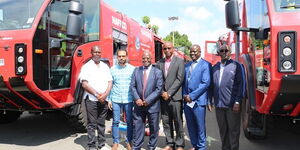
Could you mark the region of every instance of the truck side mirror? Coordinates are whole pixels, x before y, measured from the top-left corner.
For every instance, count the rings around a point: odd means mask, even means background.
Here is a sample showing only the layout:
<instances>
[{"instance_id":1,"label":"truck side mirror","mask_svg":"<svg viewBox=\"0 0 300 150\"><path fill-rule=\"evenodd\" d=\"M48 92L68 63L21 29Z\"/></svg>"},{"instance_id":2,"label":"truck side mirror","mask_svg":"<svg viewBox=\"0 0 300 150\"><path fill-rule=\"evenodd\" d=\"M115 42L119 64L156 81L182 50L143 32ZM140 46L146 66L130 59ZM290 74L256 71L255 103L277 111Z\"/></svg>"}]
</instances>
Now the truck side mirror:
<instances>
[{"instance_id":1,"label":"truck side mirror","mask_svg":"<svg viewBox=\"0 0 300 150\"><path fill-rule=\"evenodd\" d=\"M240 23L239 12L238 2L235 0L230 0L225 6L225 10L226 26L227 28L234 29L238 27L240 27Z\"/></svg>"},{"instance_id":2,"label":"truck side mirror","mask_svg":"<svg viewBox=\"0 0 300 150\"><path fill-rule=\"evenodd\" d=\"M81 31L83 23L81 15L83 11L83 4L77 1L71 1L70 4L69 10L69 14L67 20L67 36L73 38L75 38L80 37L81 33Z\"/></svg>"},{"instance_id":3,"label":"truck side mirror","mask_svg":"<svg viewBox=\"0 0 300 150\"><path fill-rule=\"evenodd\" d=\"M50 41L50 48L60 48L61 46L61 40L53 38L51 38Z\"/></svg>"},{"instance_id":4,"label":"truck side mirror","mask_svg":"<svg viewBox=\"0 0 300 150\"><path fill-rule=\"evenodd\" d=\"M264 40L268 38L268 33L270 29L271 28L267 28L265 29L261 29L257 32L254 33L254 35L255 39Z\"/></svg>"}]
</instances>

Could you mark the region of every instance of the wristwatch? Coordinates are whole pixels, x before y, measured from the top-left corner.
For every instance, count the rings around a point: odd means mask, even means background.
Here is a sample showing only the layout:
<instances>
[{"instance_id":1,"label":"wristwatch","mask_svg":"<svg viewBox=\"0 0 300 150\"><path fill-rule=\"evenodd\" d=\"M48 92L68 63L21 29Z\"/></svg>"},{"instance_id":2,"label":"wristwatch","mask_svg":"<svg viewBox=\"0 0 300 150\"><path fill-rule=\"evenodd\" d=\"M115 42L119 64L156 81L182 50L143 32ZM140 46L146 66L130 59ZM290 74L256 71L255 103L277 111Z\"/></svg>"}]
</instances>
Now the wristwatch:
<instances>
[{"instance_id":1,"label":"wristwatch","mask_svg":"<svg viewBox=\"0 0 300 150\"><path fill-rule=\"evenodd\" d=\"M98 97L98 93L97 92L93 95L96 97Z\"/></svg>"}]
</instances>

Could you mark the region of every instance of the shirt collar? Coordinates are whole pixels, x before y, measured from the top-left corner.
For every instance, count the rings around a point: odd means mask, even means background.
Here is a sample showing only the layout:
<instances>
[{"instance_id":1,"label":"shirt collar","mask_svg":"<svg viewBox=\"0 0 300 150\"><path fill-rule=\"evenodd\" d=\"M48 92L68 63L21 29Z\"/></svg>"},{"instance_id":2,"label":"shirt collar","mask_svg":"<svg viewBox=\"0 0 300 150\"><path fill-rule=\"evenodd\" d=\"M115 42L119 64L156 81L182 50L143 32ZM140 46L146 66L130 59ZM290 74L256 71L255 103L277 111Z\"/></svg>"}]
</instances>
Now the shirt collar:
<instances>
[{"instance_id":1,"label":"shirt collar","mask_svg":"<svg viewBox=\"0 0 300 150\"><path fill-rule=\"evenodd\" d=\"M148 70L149 68L150 70L152 65L150 65L147 67L143 66L144 71L146 68Z\"/></svg>"},{"instance_id":2,"label":"shirt collar","mask_svg":"<svg viewBox=\"0 0 300 150\"><path fill-rule=\"evenodd\" d=\"M201 58L200 56L196 61L193 61L193 63L197 63L200 62Z\"/></svg>"},{"instance_id":3,"label":"shirt collar","mask_svg":"<svg viewBox=\"0 0 300 150\"><path fill-rule=\"evenodd\" d=\"M118 68L123 68L127 67L128 62L127 64L126 62L125 64L126 65L122 66L117 63L118 64L116 64Z\"/></svg>"},{"instance_id":4,"label":"shirt collar","mask_svg":"<svg viewBox=\"0 0 300 150\"><path fill-rule=\"evenodd\" d=\"M166 57L165 62L171 62L172 58L173 60L173 54L168 60Z\"/></svg>"}]
</instances>

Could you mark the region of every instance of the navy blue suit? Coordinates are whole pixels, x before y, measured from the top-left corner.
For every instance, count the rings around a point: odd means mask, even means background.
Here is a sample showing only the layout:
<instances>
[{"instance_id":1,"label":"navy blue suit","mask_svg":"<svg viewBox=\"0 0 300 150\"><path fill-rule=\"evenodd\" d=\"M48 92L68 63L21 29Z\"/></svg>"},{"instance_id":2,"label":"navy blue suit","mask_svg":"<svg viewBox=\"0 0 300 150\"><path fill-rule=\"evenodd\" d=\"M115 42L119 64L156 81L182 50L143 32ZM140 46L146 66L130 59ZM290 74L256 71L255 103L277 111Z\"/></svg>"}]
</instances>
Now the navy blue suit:
<instances>
[{"instance_id":1,"label":"navy blue suit","mask_svg":"<svg viewBox=\"0 0 300 150\"><path fill-rule=\"evenodd\" d=\"M143 100L143 67L139 67L135 69L132 77L131 86L131 90L133 97L134 101L133 120L133 150L140 150L142 145L143 145L145 132L145 122L147 116L150 127L150 133L151 133L148 145L149 149L155 149L157 141L159 128L159 118L160 106L160 102L159 98L162 92L163 80L162 71L152 66L150 71L148 77L144 95L145 101L150 105L146 106L137 106L135 102L136 100L141 99Z\"/></svg>"},{"instance_id":2,"label":"navy blue suit","mask_svg":"<svg viewBox=\"0 0 300 150\"><path fill-rule=\"evenodd\" d=\"M222 143L222 150L238 150L239 148L240 125L240 121L241 117L240 112L234 112L232 109L235 102L241 103L244 96L245 84L244 76L243 71L242 65L235 61L230 59L226 61L226 62L222 67L220 62L216 64L213 68L213 97L214 101L213 102L216 108L216 118L218 123L220 135ZM221 78L221 83L220 80L221 70L223 71Z\"/></svg>"},{"instance_id":3,"label":"navy blue suit","mask_svg":"<svg viewBox=\"0 0 300 150\"><path fill-rule=\"evenodd\" d=\"M244 84L243 70L241 65L237 62L231 59L226 62L223 73L220 85L219 83L220 75L220 62L217 63L213 68L213 92L214 102L216 107L227 108L232 108L234 102L238 102L241 103L242 99L244 96L244 91L245 89Z\"/></svg>"},{"instance_id":4,"label":"navy blue suit","mask_svg":"<svg viewBox=\"0 0 300 150\"><path fill-rule=\"evenodd\" d=\"M198 63L191 73L190 70L193 62L190 62L185 65L185 78L183 88L183 95L189 95L192 101L196 103L193 108L190 107L186 105L186 101L185 104L184 108L188 129L190 138L193 146L196 150L200 150L205 149L206 145L206 139L205 122L206 106L208 103L208 90L210 86L211 80L211 64L205 60L204 59L200 59Z\"/></svg>"}]
</instances>

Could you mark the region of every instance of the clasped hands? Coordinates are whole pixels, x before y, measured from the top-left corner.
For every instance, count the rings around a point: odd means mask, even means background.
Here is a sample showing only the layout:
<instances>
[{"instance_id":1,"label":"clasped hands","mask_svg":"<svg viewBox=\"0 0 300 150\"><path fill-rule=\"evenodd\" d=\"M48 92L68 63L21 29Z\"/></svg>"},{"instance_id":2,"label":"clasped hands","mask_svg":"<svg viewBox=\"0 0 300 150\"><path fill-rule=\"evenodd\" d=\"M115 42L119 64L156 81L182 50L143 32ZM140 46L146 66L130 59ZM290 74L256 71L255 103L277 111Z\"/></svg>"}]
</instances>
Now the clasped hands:
<instances>
[{"instance_id":1,"label":"clasped hands","mask_svg":"<svg viewBox=\"0 0 300 150\"><path fill-rule=\"evenodd\" d=\"M161 95L164 101L165 99L165 101L169 100L170 97L168 93L167 92L163 92Z\"/></svg>"},{"instance_id":2,"label":"clasped hands","mask_svg":"<svg viewBox=\"0 0 300 150\"><path fill-rule=\"evenodd\" d=\"M148 106L149 105L145 100L139 99L137 100L136 101L136 105L141 107L142 106Z\"/></svg>"},{"instance_id":3,"label":"clasped hands","mask_svg":"<svg viewBox=\"0 0 300 150\"><path fill-rule=\"evenodd\" d=\"M98 94L96 98L98 99L98 102L99 100L101 104L104 104L107 96L107 94L103 93L102 94Z\"/></svg>"}]
</instances>

